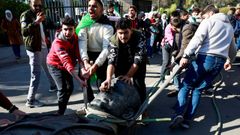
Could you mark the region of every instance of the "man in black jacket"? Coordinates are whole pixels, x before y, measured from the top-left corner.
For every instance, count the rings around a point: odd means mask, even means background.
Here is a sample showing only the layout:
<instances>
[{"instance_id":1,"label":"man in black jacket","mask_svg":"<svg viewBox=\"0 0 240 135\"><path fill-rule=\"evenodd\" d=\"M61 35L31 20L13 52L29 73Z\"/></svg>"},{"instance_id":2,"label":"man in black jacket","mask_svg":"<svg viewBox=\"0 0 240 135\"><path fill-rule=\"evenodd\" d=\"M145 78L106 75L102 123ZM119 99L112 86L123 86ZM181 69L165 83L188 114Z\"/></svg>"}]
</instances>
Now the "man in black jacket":
<instances>
[{"instance_id":1,"label":"man in black jacket","mask_svg":"<svg viewBox=\"0 0 240 135\"><path fill-rule=\"evenodd\" d=\"M101 84L100 90L103 91L108 91L111 85L112 76L114 73L116 78L117 76L119 79L124 81L130 85L132 85L136 87L140 96L142 102L145 100L146 96L145 73L146 75L146 43L145 38L141 33L141 32L133 30L131 27L131 21L125 18L123 18L118 21L116 25L116 30L117 28L116 34L111 37L110 42L108 60L107 76L105 81Z\"/></svg>"}]
</instances>

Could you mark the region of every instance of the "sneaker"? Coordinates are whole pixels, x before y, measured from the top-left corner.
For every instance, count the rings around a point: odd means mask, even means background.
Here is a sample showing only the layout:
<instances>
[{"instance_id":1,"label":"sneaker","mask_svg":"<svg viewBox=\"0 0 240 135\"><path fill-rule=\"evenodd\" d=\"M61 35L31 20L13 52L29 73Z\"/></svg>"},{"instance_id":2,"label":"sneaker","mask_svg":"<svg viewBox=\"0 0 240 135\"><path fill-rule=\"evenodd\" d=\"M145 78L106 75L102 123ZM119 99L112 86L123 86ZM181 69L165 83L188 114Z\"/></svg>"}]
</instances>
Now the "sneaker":
<instances>
[{"instance_id":1,"label":"sneaker","mask_svg":"<svg viewBox=\"0 0 240 135\"><path fill-rule=\"evenodd\" d=\"M173 118L172 122L170 124L169 128L173 129L179 126L184 120L184 119L182 115L177 115L177 116Z\"/></svg>"},{"instance_id":2,"label":"sneaker","mask_svg":"<svg viewBox=\"0 0 240 135\"><path fill-rule=\"evenodd\" d=\"M178 95L178 91L177 90L173 90L167 93L168 98L169 97L176 97Z\"/></svg>"},{"instance_id":3,"label":"sneaker","mask_svg":"<svg viewBox=\"0 0 240 135\"><path fill-rule=\"evenodd\" d=\"M82 108L81 108L78 110L76 112L77 115L82 116L86 115L86 108L84 107Z\"/></svg>"},{"instance_id":4,"label":"sneaker","mask_svg":"<svg viewBox=\"0 0 240 135\"><path fill-rule=\"evenodd\" d=\"M180 126L185 129L189 129L190 127L190 121L186 120L184 120L181 124L180 122Z\"/></svg>"},{"instance_id":5,"label":"sneaker","mask_svg":"<svg viewBox=\"0 0 240 135\"><path fill-rule=\"evenodd\" d=\"M33 108L44 106L44 103L41 102L35 99L36 100L30 101L32 100L27 100L26 104L24 104L28 107Z\"/></svg>"},{"instance_id":6,"label":"sneaker","mask_svg":"<svg viewBox=\"0 0 240 135\"><path fill-rule=\"evenodd\" d=\"M55 92L57 91L57 87L55 86L51 86L49 90L50 93Z\"/></svg>"},{"instance_id":7,"label":"sneaker","mask_svg":"<svg viewBox=\"0 0 240 135\"><path fill-rule=\"evenodd\" d=\"M148 124L145 120L149 118L149 115L147 111L145 111L142 113L143 114L139 116L139 122L137 124L144 126L147 126Z\"/></svg>"}]
</instances>

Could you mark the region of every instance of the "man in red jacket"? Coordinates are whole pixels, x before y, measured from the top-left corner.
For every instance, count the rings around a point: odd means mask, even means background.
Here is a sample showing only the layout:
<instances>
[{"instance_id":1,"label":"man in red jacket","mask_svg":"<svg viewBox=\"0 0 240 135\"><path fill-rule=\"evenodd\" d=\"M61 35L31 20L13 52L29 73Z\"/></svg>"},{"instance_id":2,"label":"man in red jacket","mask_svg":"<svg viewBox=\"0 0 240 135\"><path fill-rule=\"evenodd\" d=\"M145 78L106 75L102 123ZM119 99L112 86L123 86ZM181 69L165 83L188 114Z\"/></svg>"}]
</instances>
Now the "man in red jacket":
<instances>
[{"instance_id":1,"label":"man in red jacket","mask_svg":"<svg viewBox=\"0 0 240 135\"><path fill-rule=\"evenodd\" d=\"M62 115L63 115L65 111L71 94L72 94L73 88L73 77L78 81L81 86L85 86L86 84L85 80L80 79L77 73L74 69L74 65L75 66L77 62L76 60L78 59L79 64L83 67L79 52L78 45L78 38L76 34L75 33L75 23L73 19L69 17L65 17L62 21L62 26L61 30L56 36L55 40L53 41L51 49L47 57L47 62L50 73L54 79L58 89L58 110L57 114ZM82 67L82 72L84 72L84 70Z\"/></svg>"}]
</instances>

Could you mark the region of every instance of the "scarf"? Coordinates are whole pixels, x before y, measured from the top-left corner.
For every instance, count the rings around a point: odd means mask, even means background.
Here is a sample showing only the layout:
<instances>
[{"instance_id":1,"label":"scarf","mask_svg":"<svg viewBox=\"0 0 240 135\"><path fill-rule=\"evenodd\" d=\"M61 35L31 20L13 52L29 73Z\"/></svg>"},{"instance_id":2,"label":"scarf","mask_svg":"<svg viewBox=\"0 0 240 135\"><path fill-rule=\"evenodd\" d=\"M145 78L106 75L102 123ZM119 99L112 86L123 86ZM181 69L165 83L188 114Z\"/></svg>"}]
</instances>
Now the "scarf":
<instances>
[{"instance_id":1,"label":"scarf","mask_svg":"<svg viewBox=\"0 0 240 135\"><path fill-rule=\"evenodd\" d=\"M10 10L6 10L5 12L5 16L8 21L12 21L13 17L12 12Z\"/></svg>"}]
</instances>

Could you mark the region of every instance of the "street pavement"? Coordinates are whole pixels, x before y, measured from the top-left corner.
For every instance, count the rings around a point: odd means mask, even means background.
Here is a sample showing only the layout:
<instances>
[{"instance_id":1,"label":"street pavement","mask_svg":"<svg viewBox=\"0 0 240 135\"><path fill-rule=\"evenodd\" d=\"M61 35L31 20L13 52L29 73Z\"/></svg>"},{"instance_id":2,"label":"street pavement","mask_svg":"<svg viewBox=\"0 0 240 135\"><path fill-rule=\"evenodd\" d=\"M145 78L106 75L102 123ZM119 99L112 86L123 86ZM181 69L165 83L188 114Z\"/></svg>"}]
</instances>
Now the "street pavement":
<instances>
[{"instance_id":1,"label":"street pavement","mask_svg":"<svg viewBox=\"0 0 240 135\"><path fill-rule=\"evenodd\" d=\"M56 93L48 93L49 85L45 75L42 74L37 98L47 104L46 106L38 108L27 108L25 105L30 77L30 71L28 63L28 58L26 54L24 46L21 46L22 59L18 61L15 60L11 49L9 46L0 47L0 90L17 106L22 110L28 113L42 113L55 112L57 109L57 97ZM222 126L221 135L240 135L240 109L239 74L240 58L237 58L231 70L227 72L223 71L223 83L216 92L216 102L221 114ZM171 130L168 128L170 121L160 122L155 122L144 125L137 125L131 128L131 134L142 135L192 135L214 135L218 127L218 123L217 114L213 106L212 99L213 99L211 95L203 95L195 119L191 124L191 128L187 130L181 129ZM171 83L167 88L166 87L147 109L150 118L169 118L174 114L173 108L176 102L176 97L169 98L165 94L174 88ZM155 54L153 58L150 59L150 64L147 65L146 84L148 89L151 89L154 84L158 81L161 64L161 54ZM75 88L69 102L68 108L65 114L73 113L76 110L84 106L82 90L75 81ZM13 116L0 107L0 118L6 118L13 119ZM237 57L240 57L239 53Z\"/></svg>"}]
</instances>

